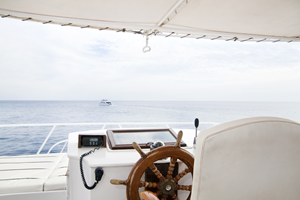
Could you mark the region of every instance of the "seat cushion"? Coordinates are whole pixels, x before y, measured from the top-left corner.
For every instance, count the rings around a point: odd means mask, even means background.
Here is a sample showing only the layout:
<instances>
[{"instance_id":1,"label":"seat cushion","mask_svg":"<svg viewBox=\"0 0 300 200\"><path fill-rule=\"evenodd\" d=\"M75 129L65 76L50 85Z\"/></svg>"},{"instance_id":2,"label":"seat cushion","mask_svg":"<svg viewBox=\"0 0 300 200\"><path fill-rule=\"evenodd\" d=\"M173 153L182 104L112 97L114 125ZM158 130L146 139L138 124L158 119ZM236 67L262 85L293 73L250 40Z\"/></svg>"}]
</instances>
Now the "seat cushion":
<instances>
[{"instance_id":1,"label":"seat cushion","mask_svg":"<svg viewBox=\"0 0 300 200\"><path fill-rule=\"evenodd\" d=\"M192 199L211 200L217 199L228 200L268 199L277 200L287 199L292 200L300 200L300 124L286 119L270 117L254 117L225 123L205 130L199 133L197 140L193 180Z\"/></svg>"},{"instance_id":2,"label":"seat cushion","mask_svg":"<svg viewBox=\"0 0 300 200\"><path fill-rule=\"evenodd\" d=\"M66 184L67 158L66 154L48 154L44 155L39 155L13 156L4 156L0 157L0 194L20 193L29 192L39 192L43 191L46 183L46 189L49 190L55 188L55 190L62 189L66 189ZM52 183L47 184L48 180ZM48 185L52 185L51 187Z\"/></svg>"},{"instance_id":3,"label":"seat cushion","mask_svg":"<svg viewBox=\"0 0 300 200\"><path fill-rule=\"evenodd\" d=\"M66 190L67 184L66 186L67 178L67 174L68 162L68 158L66 154L61 158L61 159L59 163L58 163L56 167L45 182L44 185L44 191L65 190Z\"/></svg>"}]
</instances>

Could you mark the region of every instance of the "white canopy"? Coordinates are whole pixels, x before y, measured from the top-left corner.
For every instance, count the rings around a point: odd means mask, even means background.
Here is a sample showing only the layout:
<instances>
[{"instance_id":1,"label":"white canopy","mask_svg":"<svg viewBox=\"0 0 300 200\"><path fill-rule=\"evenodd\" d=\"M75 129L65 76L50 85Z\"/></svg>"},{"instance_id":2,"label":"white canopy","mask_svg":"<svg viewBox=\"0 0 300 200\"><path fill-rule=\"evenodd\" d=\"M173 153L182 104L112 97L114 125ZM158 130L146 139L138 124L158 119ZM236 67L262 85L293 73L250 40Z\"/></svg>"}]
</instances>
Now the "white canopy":
<instances>
[{"instance_id":1,"label":"white canopy","mask_svg":"<svg viewBox=\"0 0 300 200\"><path fill-rule=\"evenodd\" d=\"M84 28L92 28L114 30L138 33L141 34L151 34L160 35L168 37L174 37L218 39L238 41L250 41L293 42L300 41L300 0L201 0L85 0L83 1L75 0L0 0L0 16L5 17L10 17L47 23L59 24L65 26L76 26Z\"/></svg>"}]
</instances>

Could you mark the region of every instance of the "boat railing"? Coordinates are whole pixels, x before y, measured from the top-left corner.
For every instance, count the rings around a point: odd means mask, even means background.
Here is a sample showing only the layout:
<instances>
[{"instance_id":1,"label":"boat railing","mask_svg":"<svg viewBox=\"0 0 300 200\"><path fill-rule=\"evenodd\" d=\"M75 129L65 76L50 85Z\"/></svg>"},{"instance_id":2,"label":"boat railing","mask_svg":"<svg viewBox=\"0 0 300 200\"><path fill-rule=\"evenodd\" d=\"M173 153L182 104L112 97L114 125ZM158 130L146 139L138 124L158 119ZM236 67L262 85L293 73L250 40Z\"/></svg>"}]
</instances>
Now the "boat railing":
<instances>
[{"instance_id":1,"label":"boat railing","mask_svg":"<svg viewBox=\"0 0 300 200\"><path fill-rule=\"evenodd\" d=\"M124 128L124 126L128 126L130 125L134 126L141 125L163 125L167 128L169 128L173 125L193 125L193 122L108 122L106 123L53 123L33 124L12 124L0 125L0 128L15 127L35 127L52 126L52 128L50 131L47 135L42 144L38 150L36 154L40 154L40 153L43 149L45 145L48 141L50 137L53 133L57 126L63 126L102 126L101 130L103 130L108 126L117 126L120 128ZM51 146L47 153L48 155L53 149L53 148L60 144L63 144L62 149L59 151L62 153L66 147L68 142L68 140L62 140L58 142ZM218 124L220 123L212 122L199 122L199 125L208 125L213 126Z\"/></svg>"}]
</instances>

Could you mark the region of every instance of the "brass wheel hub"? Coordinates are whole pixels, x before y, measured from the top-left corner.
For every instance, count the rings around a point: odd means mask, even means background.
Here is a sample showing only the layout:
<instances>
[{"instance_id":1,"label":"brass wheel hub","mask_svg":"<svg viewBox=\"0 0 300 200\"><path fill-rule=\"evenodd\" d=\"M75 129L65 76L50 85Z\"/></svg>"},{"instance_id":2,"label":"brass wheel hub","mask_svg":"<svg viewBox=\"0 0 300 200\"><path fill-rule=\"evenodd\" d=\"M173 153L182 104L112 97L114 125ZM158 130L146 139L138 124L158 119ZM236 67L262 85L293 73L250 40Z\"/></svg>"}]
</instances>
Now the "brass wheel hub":
<instances>
[{"instance_id":1,"label":"brass wheel hub","mask_svg":"<svg viewBox=\"0 0 300 200\"><path fill-rule=\"evenodd\" d=\"M165 195L169 195L173 193L177 188L177 186L175 182L171 179L166 179L160 183L160 191Z\"/></svg>"}]
</instances>

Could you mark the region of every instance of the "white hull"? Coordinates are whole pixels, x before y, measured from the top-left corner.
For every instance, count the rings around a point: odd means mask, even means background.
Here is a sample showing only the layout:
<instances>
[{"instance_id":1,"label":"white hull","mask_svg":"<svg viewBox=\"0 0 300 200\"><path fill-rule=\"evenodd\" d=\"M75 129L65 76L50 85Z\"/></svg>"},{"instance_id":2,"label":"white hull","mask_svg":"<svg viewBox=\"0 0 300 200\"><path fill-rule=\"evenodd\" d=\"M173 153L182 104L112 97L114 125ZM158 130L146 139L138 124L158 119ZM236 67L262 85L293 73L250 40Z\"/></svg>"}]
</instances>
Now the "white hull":
<instances>
[{"instance_id":1,"label":"white hull","mask_svg":"<svg viewBox=\"0 0 300 200\"><path fill-rule=\"evenodd\" d=\"M102 100L101 100L99 104L102 106L111 106L112 104L113 103L109 100L104 99Z\"/></svg>"}]
</instances>

